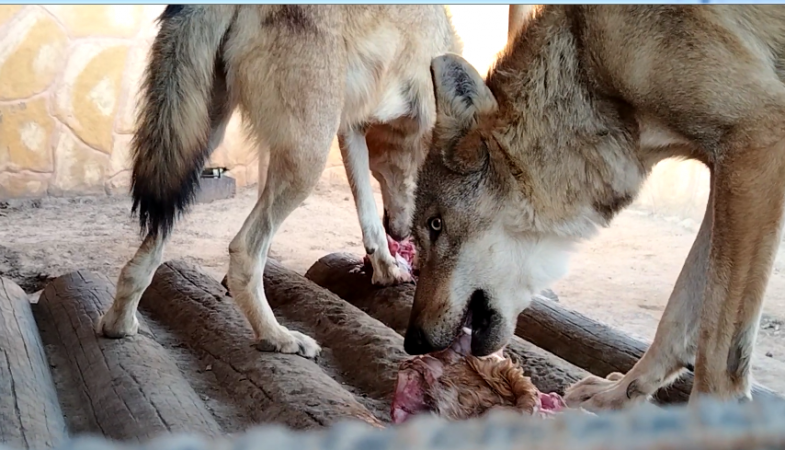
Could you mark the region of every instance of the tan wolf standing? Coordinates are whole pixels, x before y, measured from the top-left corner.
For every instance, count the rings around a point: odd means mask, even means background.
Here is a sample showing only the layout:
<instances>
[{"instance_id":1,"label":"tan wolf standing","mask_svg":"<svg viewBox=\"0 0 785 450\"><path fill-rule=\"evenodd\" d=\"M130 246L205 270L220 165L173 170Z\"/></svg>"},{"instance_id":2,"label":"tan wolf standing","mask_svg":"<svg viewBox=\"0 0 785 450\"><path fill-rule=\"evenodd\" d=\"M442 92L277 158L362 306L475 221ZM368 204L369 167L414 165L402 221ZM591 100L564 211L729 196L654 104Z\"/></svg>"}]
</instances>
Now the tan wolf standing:
<instances>
[{"instance_id":1,"label":"tan wolf standing","mask_svg":"<svg viewBox=\"0 0 785 450\"><path fill-rule=\"evenodd\" d=\"M472 349L479 356L496 351L512 337L517 316L529 303L530 296L561 276L573 244L594 234L634 199L653 165L667 157L694 158L711 169L711 194L702 226L670 297L651 348L622 379L587 378L568 389L567 404L593 410L621 407L646 398L694 364L695 379L691 401L705 394L727 400L750 397L750 366L765 290L781 235L785 179L785 6L614 6L544 6L536 8L485 79L460 56L443 55L432 62L437 108L434 142L418 181L412 229L419 252L420 275L404 349L412 355L447 348L467 319L474 330Z\"/></svg>"},{"instance_id":2,"label":"tan wolf standing","mask_svg":"<svg viewBox=\"0 0 785 450\"><path fill-rule=\"evenodd\" d=\"M201 6L168 6L160 17L160 30L154 42L144 85L138 126L133 139L133 204L146 238L134 257L121 270L114 303L97 324L98 331L111 338L135 334L139 325L135 315L140 298L162 260L164 244L176 218L191 203L204 162L221 141L230 115L239 105L251 135L270 153L260 155L260 178L267 174L256 205L229 247L230 265L227 277L229 289L254 331L262 349L313 357L321 351L314 339L279 325L265 298L261 276L271 241L280 224L310 193L322 173L333 138L337 135L356 203L365 247L373 265L374 283L391 284L408 280L410 275L398 267L388 248L385 230L396 240L408 236L417 170L424 160L436 112L429 66L434 56L463 49L444 6L205 5ZM385 212L384 222L379 218L371 189L370 170L381 184Z\"/></svg>"}]
</instances>

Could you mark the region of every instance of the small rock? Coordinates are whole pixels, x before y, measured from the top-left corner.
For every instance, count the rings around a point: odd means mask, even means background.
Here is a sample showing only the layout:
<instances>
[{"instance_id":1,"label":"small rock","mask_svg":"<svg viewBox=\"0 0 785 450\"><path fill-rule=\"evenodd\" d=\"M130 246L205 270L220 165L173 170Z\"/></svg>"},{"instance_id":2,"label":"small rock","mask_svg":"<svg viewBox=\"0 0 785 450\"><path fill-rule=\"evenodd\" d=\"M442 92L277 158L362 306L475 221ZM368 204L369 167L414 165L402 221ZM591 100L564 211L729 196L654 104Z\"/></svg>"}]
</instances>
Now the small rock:
<instances>
[{"instance_id":1,"label":"small rock","mask_svg":"<svg viewBox=\"0 0 785 450\"><path fill-rule=\"evenodd\" d=\"M766 352L766 354L765 355L770 358L774 357L773 356L772 352Z\"/></svg>"},{"instance_id":2,"label":"small rock","mask_svg":"<svg viewBox=\"0 0 785 450\"><path fill-rule=\"evenodd\" d=\"M210 364L208 364L205 369L205 371L211 371L212 367L212 365Z\"/></svg>"}]
</instances>

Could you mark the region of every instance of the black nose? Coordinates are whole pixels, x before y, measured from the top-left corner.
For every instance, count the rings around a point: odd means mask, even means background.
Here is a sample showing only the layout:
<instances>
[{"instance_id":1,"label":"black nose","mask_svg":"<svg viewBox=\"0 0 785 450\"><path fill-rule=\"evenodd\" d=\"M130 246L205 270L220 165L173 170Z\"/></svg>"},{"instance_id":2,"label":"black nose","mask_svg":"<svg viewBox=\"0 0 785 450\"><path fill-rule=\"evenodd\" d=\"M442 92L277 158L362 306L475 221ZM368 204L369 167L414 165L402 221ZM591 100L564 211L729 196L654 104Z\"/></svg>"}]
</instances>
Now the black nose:
<instances>
[{"instance_id":1,"label":"black nose","mask_svg":"<svg viewBox=\"0 0 785 450\"><path fill-rule=\"evenodd\" d=\"M435 348L427 338L421 328L417 327L409 327L406 333L404 343L404 349L406 353L413 356L417 355L421 355L435 351Z\"/></svg>"}]
</instances>

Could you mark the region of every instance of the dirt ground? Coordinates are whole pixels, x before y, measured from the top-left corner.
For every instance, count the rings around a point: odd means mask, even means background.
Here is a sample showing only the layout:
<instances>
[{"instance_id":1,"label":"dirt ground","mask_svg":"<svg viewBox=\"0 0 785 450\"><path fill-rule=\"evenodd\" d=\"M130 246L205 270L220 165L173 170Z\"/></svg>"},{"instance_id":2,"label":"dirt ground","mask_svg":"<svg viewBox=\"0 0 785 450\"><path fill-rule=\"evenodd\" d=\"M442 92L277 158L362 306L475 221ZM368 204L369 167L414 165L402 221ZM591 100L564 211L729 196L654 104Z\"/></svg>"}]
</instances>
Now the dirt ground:
<instances>
[{"instance_id":1,"label":"dirt ground","mask_svg":"<svg viewBox=\"0 0 785 450\"><path fill-rule=\"evenodd\" d=\"M695 224L656 216L634 205L617 218L611 228L603 230L595 239L582 245L572 262L569 275L553 287L562 304L645 340L651 340L671 289L697 231ZM89 197L83 198L12 202L0 205L0 275L8 276L30 293L41 289L46 280L78 269L94 270L115 279L124 263L135 251L140 242L135 221L130 215L130 200L126 197ZM360 232L348 185L324 182L285 222L274 241L271 255L285 266L302 274L320 257L336 251L363 252ZM228 265L227 247L253 205L256 187L239 190L234 199L198 205L179 223L165 254L165 259L182 258L203 268L208 273L220 281ZM785 379L781 375L785 366L785 339L782 335L785 276L779 257L767 293L763 320L753 363L756 381L785 395Z\"/></svg>"}]
</instances>

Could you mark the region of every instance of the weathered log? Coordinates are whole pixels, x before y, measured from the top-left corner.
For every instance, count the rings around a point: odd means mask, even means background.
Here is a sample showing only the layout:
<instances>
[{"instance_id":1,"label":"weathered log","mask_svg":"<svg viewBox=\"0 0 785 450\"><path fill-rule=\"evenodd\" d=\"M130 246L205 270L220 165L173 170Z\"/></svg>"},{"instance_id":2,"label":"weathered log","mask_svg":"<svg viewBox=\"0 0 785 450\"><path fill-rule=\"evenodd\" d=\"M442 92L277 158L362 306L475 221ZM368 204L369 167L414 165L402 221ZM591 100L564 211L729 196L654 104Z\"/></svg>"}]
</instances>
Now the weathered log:
<instances>
[{"instance_id":1,"label":"weathered log","mask_svg":"<svg viewBox=\"0 0 785 450\"><path fill-rule=\"evenodd\" d=\"M613 372L627 372L644 353L648 345L623 333L576 312L568 310L549 300L534 298L531 306L520 315L515 334L539 348L589 372L603 377ZM370 270L354 255L335 253L322 258L308 270L305 276L363 309L370 308L378 309L382 314L395 316L394 323L390 325L397 330L405 330L414 292L414 285L404 285L381 289L372 286L370 282ZM657 392L655 400L658 404L687 402L692 384L693 374L689 372L674 384ZM753 388L753 397L777 397L773 392L756 384ZM532 376L536 385L538 381Z\"/></svg>"},{"instance_id":2,"label":"weathered log","mask_svg":"<svg viewBox=\"0 0 785 450\"><path fill-rule=\"evenodd\" d=\"M402 349L402 336L387 325L372 317L348 302L304 277L285 268L275 261L270 259L264 274L266 295L271 306L276 309L276 313L300 321L309 321L305 326L315 332L313 336L321 342L335 343L331 350L341 364L346 366L347 375L354 378L350 383L374 398L382 398L388 403L393 390L399 363L409 357ZM363 361L363 368L357 373L352 371L359 361ZM230 296L225 275L220 283ZM551 292L552 298L557 301L556 295Z\"/></svg>"},{"instance_id":3,"label":"weathered log","mask_svg":"<svg viewBox=\"0 0 785 450\"><path fill-rule=\"evenodd\" d=\"M167 351L153 338L145 321L140 317L140 333L133 337L117 340L100 337L94 332L94 324L100 314L109 307L114 296L114 285L104 276L82 270L59 277L48 284L33 310L39 324L50 362L55 366L54 373L68 425L72 433L97 433L116 440L145 441L166 432L194 432L214 436L220 435L222 431L197 394L183 376Z\"/></svg>"},{"instance_id":4,"label":"weathered log","mask_svg":"<svg viewBox=\"0 0 785 450\"><path fill-rule=\"evenodd\" d=\"M403 349L402 336L371 316L332 293L293 271L287 269L275 261L269 259L264 272L264 284L268 301L280 317L299 324L329 352L334 365L346 383L357 388L364 394L383 402L385 417L389 412L389 403L394 390L399 364L409 357Z\"/></svg>"},{"instance_id":5,"label":"weathered log","mask_svg":"<svg viewBox=\"0 0 785 450\"><path fill-rule=\"evenodd\" d=\"M369 271L359 258L350 254L336 253L321 258L306 272L306 278L331 291L348 302L356 306L402 335L405 331L413 299L414 284L407 284L384 288L376 288L371 285ZM520 361L526 373L538 388L544 391L562 393L566 387L586 376L586 372L542 350L519 338L513 338L505 350L509 355Z\"/></svg>"},{"instance_id":6,"label":"weathered log","mask_svg":"<svg viewBox=\"0 0 785 450\"><path fill-rule=\"evenodd\" d=\"M0 442L19 448L28 449L52 448L60 445L68 435L52 377L41 340L27 296L21 288L10 280L0 277Z\"/></svg>"},{"instance_id":7,"label":"weathered log","mask_svg":"<svg viewBox=\"0 0 785 450\"><path fill-rule=\"evenodd\" d=\"M169 328L208 365L235 401L246 409L256 423L277 423L300 429L324 426L349 418L357 419L376 426L381 426L380 421L344 387L332 378L315 362L296 355L288 355L258 351L252 346L253 334L249 325L232 300L218 282L191 265L181 261L170 261L159 267L139 306L156 320ZM302 325L278 316L279 321L292 329L309 333ZM294 295L289 296L293 302L318 301L318 298L295 298L300 294L297 286L292 286ZM281 285L282 295L287 288ZM333 320L328 315L322 320Z\"/></svg>"}]
</instances>

